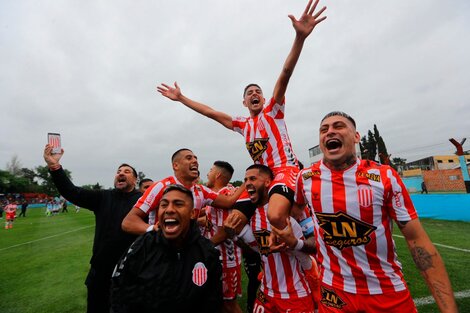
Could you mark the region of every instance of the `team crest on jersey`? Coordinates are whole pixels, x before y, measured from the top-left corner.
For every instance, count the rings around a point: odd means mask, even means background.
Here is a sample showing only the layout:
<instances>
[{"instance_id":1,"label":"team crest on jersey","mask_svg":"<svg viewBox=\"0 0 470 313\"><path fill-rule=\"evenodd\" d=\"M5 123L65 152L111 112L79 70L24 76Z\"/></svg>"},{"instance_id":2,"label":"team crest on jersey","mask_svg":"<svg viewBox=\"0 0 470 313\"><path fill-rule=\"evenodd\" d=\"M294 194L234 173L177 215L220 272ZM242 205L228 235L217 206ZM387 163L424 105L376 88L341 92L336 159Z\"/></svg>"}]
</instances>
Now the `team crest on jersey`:
<instances>
[{"instance_id":1,"label":"team crest on jersey","mask_svg":"<svg viewBox=\"0 0 470 313\"><path fill-rule=\"evenodd\" d=\"M269 248L269 244L268 240L271 232L265 229L261 229L263 230L257 230L253 232L253 234L256 240L257 244L259 248L260 254L265 255L265 256L269 254L270 250Z\"/></svg>"},{"instance_id":2,"label":"team crest on jersey","mask_svg":"<svg viewBox=\"0 0 470 313\"><path fill-rule=\"evenodd\" d=\"M321 298L320 302L326 306L332 307L338 309L343 309L341 308L347 304L333 291L322 286L321 287Z\"/></svg>"},{"instance_id":3,"label":"team crest on jersey","mask_svg":"<svg viewBox=\"0 0 470 313\"><path fill-rule=\"evenodd\" d=\"M373 202L373 190L371 186L369 185L358 185L358 201L360 206L362 207L366 207L366 208L371 206Z\"/></svg>"},{"instance_id":4,"label":"team crest on jersey","mask_svg":"<svg viewBox=\"0 0 470 313\"><path fill-rule=\"evenodd\" d=\"M314 171L312 171L304 172L302 175L303 180L305 180L309 179L314 176L318 176L321 175L320 171L316 170Z\"/></svg>"},{"instance_id":5,"label":"team crest on jersey","mask_svg":"<svg viewBox=\"0 0 470 313\"><path fill-rule=\"evenodd\" d=\"M247 143L246 142L246 147L252 159L256 162L268 148L268 142L269 138L258 138L260 139L255 139L254 141Z\"/></svg>"},{"instance_id":6,"label":"team crest on jersey","mask_svg":"<svg viewBox=\"0 0 470 313\"><path fill-rule=\"evenodd\" d=\"M378 228L359 220L343 212L331 213L315 213L319 221L319 225L324 232L323 237L326 244L337 248L341 250L348 247L352 246L367 245L370 241L370 234Z\"/></svg>"},{"instance_id":7,"label":"team crest on jersey","mask_svg":"<svg viewBox=\"0 0 470 313\"><path fill-rule=\"evenodd\" d=\"M195 264L193 269L192 272L192 280L195 285L200 286L204 285L206 283L207 279L207 273L208 271L204 264L201 262L199 262Z\"/></svg>"},{"instance_id":8,"label":"team crest on jersey","mask_svg":"<svg viewBox=\"0 0 470 313\"><path fill-rule=\"evenodd\" d=\"M380 175L366 172L357 172L357 176L359 177L363 177L376 182L380 182L381 180L381 179Z\"/></svg>"}]
</instances>

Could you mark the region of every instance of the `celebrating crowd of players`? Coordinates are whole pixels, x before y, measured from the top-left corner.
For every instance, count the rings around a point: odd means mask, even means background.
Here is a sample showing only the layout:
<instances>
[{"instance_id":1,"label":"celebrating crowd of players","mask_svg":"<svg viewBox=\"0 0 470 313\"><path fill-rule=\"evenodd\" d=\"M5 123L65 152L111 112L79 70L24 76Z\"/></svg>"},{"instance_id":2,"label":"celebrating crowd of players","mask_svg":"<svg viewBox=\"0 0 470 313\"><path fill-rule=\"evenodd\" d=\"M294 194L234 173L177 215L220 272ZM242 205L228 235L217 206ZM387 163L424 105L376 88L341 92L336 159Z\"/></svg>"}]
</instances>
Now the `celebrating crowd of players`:
<instances>
[{"instance_id":1,"label":"celebrating crowd of players","mask_svg":"<svg viewBox=\"0 0 470 313\"><path fill-rule=\"evenodd\" d=\"M86 282L88 289L88 312L108 312L110 308L114 312L176 312L192 308L193 312L242 312L236 300L241 292L241 246L254 248L261 257L260 287L247 306L249 312L417 312L398 262L392 235L392 222L396 223L404 236L414 260L442 312L457 312L450 282L440 255L422 228L405 187L396 172L388 166L356 158L355 145L360 139L354 119L343 112L331 112L322 119L319 131L320 147L324 155L323 160L301 171L292 147L284 120L285 93L305 40L319 23L325 20L325 7L317 10L318 1L310 0L300 18L289 15L296 34L292 47L266 106L262 90L257 84L249 84L243 92L243 105L249 109L250 117L233 117L184 96L176 82L173 86L162 84L156 88L163 96L178 102L242 135L249 153L255 164L247 168L242 188L232 188L228 185L234 169L228 162L216 161L207 175L207 186L197 184L199 173L197 156L188 148L176 150L171 159L174 175L148 183L143 194L135 189L137 175L135 169L127 164L120 165L115 178L115 189L111 191L87 191L73 185L64 174L59 161L63 153L53 154L51 146L46 146L44 156L54 181L62 195L74 204L93 210L96 216L96 227L90 271ZM218 249L221 262L215 265L212 258L214 246ZM222 275L221 286L211 285L220 278L213 276ZM211 245L204 244L201 234L212 241Z\"/></svg>"}]
</instances>

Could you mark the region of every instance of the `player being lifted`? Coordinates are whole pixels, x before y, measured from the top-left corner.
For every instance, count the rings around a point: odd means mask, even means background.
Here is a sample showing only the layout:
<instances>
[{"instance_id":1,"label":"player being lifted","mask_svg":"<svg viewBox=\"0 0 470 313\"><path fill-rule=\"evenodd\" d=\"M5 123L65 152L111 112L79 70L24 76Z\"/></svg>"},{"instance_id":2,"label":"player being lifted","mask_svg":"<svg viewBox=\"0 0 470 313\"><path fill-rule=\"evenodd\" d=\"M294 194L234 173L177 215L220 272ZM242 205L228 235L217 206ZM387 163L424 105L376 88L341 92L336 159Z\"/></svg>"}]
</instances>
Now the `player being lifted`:
<instances>
[{"instance_id":1,"label":"player being lifted","mask_svg":"<svg viewBox=\"0 0 470 313\"><path fill-rule=\"evenodd\" d=\"M289 215L289 211L292 204L295 185L295 178L299 170L298 165L298 160L292 148L284 119L285 95L288 83L300 55L305 40L319 23L326 19L322 14L326 8L325 6L316 12L319 0L310 0L307 5L301 17L297 20L293 15L289 15L296 33L292 47L274 88L273 95L266 107L264 107L265 101L261 88L256 84L250 84L245 88L243 96L243 105L249 109L250 117L233 117L223 112L217 111L207 105L194 101L182 94L181 90L175 81L174 87L162 83L157 89L162 95L172 100L180 102L197 112L218 122L227 128L237 132L244 136L247 149L255 163L268 166L273 172L275 176L273 183L269 191L269 205L268 216L270 223L281 230L287 226L286 219Z\"/></svg>"}]
</instances>

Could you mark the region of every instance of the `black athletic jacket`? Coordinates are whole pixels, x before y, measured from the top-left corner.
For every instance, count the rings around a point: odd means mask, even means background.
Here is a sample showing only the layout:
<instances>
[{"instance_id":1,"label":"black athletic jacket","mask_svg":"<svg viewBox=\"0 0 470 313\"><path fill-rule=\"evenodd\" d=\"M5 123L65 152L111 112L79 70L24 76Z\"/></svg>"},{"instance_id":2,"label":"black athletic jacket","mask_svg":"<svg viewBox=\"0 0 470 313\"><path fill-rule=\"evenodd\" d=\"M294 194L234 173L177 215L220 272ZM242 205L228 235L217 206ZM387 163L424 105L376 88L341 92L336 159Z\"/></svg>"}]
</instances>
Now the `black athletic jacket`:
<instances>
[{"instance_id":1,"label":"black athletic jacket","mask_svg":"<svg viewBox=\"0 0 470 313\"><path fill-rule=\"evenodd\" d=\"M112 278L111 305L113 313L180 312L193 312L197 313L214 312L220 312L222 301L222 269L218 252L209 240L201 236L200 232L196 224L191 220L191 227L184 245L181 249L177 249L169 244L160 231L152 231L141 236L133 243L128 252L120 261Z\"/></svg>"},{"instance_id":2,"label":"black athletic jacket","mask_svg":"<svg viewBox=\"0 0 470 313\"><path fill-rule=\"evenodd\" d=\"M127 250L137 236L126 233L121 229L121 222L140 197L141 193L135 190L127 193L116 190L88 190L75 186L65 174L62 168L54 171L50 171L53 181L61 195L70 202L81 207L88 209L94 212L96 226L93 247L93 253L90 262L91 266L99 277L110 278L115 266L119 259Z\"/></svg>"}]
</instances>

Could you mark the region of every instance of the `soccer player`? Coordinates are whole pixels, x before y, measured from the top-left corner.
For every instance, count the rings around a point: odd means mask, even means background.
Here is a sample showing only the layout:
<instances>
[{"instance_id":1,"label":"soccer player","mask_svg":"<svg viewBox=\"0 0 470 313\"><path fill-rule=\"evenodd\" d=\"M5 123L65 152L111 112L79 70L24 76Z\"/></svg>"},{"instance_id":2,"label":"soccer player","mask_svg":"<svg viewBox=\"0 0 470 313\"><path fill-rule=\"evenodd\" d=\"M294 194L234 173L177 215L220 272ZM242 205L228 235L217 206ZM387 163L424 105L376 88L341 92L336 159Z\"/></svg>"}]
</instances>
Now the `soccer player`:
<instances>
[{"instance_id":1,"label":"soccer player","mask_svg":"<svg viewBox=\"0 0 470 313\"><path fill-rule=\"evenodd\" d=\"M139 181L139 191L143 193L142 194L153 184L153 180L149 178L145 178Z\"/></svg>"},{"instance_id":2,"label":"soccer player","mask_svg":"<svg viewBox=\"0 0 470 313\"><path fill-rule=\"evenodd\" d=\"M197 156L190 150L185 147L176 151L171 158L174 175L155 182L152 186L148 188L124 219L122 223L122 229L127 232L139 235L143 234L156 228L156 223L158 219L156 215L156 210L160 201L166 186L173 184L179 184L184 186L193 192L196 217L198 217L201 209L208 205L213 205L217 207L228 208L232 207L245 188L240 188L235 194L229 197L224 195L219 195L205 186L194 183L199 175ZM149 222L145 222L147 217Z\"/></svg>"},{"instance_id":3,"label":"soccer player","mask_svg":"<svg viewBox=\"0 0 470 313\"><path fill-rule=\"evenodd\" d=\"M324 155L322 160L301 171L297 177L295 200L299 205L308 204L315 214L314 225L318 252L317 257L322 266L321 276L322 282L320 312L417 312L401 270L392 236L392 220L396 223L404 236L411 254L418 269L424 278L441 312L458 312L450 282L441 257L421 225L408 193L398 174L390 166L356 158L355 145L361 140L354 119L345 113L336 111L326 115L321 122L319 132L319 145Z\"/></svg>"},{"instance_id":4,"label":"soccer player","mask_svg":"<svg viewBox=\"0 0 470 313\"><path fill-rule=\"evenodd\" d=\"M226 238L223 226L223 222L232 211L211 206L206 207L206 208L206 216L207 220L206 225L205 237L211 240L220 252L223 272L222 280L223 286L223 297L224 299L222 312L231 313L242 313L241 309L237 301L237 297L241 295L241 248L236 245L233 240ZM215 161L208 173L206 186L216 193L228 195L234 193L234 188L229 185L229 182L232 177L234 170L232 166L228 162L220 161Z\"/></svg>"},{"instance_id":5,"label":"soccer player","mask_svg":"<svg viewBox=\"0 0 470 313\"><path fill-rule=\"evenodd\" d=\"M5 229L10 229L13 227L13 223L15 218L17 207L17 205L15 201L12 201L12 202L8 204L4 207L4 211L6 214Z\"/></svg>"},{"instance_id":6,"label":"soccer player","mask_svg":"<svg viewBox=\"0 0 470 313\"><path fill-rule=\"evenodd\" d=\"M274 88L273 94L266 107L264 106L265 102L261 88L256 84L249 84L245 89L243 95L243 105L249 109L250 117L239 117L233 118L226 113L217 111L207 105L194 101L183 95L175 81L174 88L166 84L157 87L158 92L169 99L180 102L197 112L218 122L227 128L243 135L249 153L255 163L266 165L274 172L275 178L269 192L270 196L268 218L273 225L280 229L286 228L286 219L289 215L289 210L293 201L295 176L298 172L298 160L292 148L284 119L285 95L288 83L300 55L305 40L319 23L326 19L326 16L321 16L327 7L322 8L315 13L319 0L312 5L313 0L310 0L307 5L300 19L296 19L293 15L289 15L296 34L291 50L285 62Z\"/></svg>"},{"instance_id":7,"label":"soccer player","mask_svg":"<svg viewBox=\"0 0 470 313\"><path fill-rule=\"evenodd\" d=\"M247 168L245 175L245 186L251 201L256 207L251 218L236 210L226 219L224 226L229 234L235 233L251 246L256 245L262 258L264 272L261 284L254 307L253 312L294 312L314 312L314 306L310 289L303 271L301 262L296 255L301 251L305 253L312 253L316 250L314 240L303 240L303 234L300 225L292 218L285 222L295 235L295 242L288 247L288 251L272 252L269 242L270 233L272 228L267 217L269 208L268 203L269 196L268 191L274 177L272 172L266 165L254 164ZM281 245L278 249L285 247Z\"/></svg>"}]
</instances>

